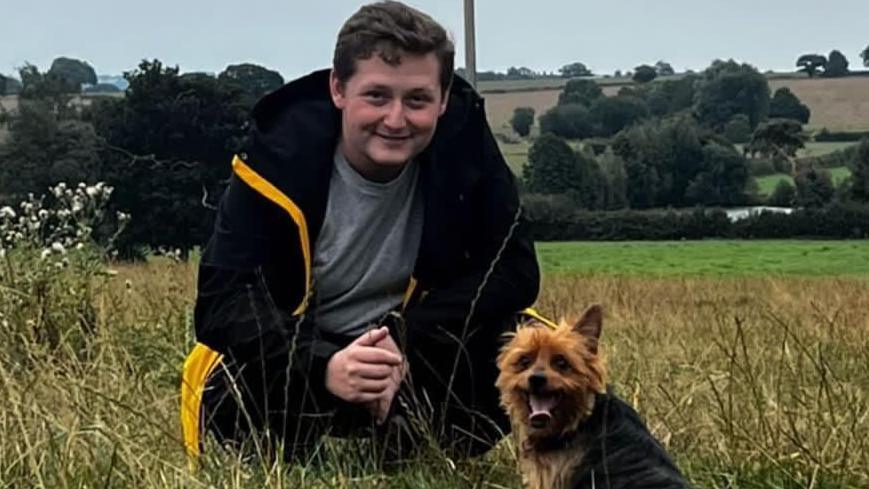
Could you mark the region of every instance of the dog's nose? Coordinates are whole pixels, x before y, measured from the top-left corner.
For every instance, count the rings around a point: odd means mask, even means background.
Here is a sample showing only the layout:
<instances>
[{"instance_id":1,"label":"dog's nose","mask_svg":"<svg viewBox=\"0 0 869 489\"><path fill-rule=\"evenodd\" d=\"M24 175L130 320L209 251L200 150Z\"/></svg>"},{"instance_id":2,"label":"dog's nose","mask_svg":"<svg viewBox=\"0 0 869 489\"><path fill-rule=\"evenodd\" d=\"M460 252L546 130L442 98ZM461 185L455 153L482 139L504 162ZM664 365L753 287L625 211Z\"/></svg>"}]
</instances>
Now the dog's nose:
<instances>
[{"instance_id":1,"label":"dog's nose","mask_svg":"<svg viewBox=\"0 0 869 489\"><path fill-rule=\"evenodd\" d=\"M539 372L531 374L529 378L529 383L530 389L534 392L538 391L542 389L546 386L547 381L546 374Z\"/></svg>"}]
</instances>

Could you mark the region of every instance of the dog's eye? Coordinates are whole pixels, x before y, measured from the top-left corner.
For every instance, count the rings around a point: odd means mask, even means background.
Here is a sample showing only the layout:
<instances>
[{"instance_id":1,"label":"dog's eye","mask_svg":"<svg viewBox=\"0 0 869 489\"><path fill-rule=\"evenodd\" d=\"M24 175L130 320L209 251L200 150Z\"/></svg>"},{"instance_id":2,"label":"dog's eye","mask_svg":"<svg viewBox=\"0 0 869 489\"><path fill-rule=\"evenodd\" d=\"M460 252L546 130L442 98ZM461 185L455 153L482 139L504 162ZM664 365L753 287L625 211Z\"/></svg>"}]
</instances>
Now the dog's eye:
<instances>
[{"instance_id":1,"label":"dog's eye","mask_svg":"<svg viewBox=\"0 0 869 489\"><path fill-rule=\"evenodd\" d=\"M564 356L558 355L553 358L552 364L555 368L560 371L565 371L570 369L570 364Z\"/></svg>"},{"instance_id":2,"label":"dog's eye","mask_svg":"<svg viewBox=\"0 0 869 489\"><path fill-rule=\"evenodd\" d=\"M524 355L520 356L516 363L516 366L521 370L523 370L527 368L531 363L531 358L527 355Z\"/></svg>"}]
</instances>

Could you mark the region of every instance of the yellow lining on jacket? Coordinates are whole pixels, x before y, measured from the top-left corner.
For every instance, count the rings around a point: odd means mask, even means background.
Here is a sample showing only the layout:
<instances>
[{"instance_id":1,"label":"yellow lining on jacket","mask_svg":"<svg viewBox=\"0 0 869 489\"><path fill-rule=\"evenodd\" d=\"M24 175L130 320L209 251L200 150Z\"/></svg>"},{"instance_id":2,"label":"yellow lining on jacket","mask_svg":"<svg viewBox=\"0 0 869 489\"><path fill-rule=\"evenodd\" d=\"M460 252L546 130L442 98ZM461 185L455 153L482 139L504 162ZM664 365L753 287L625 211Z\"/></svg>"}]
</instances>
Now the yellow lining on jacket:
<instances>
[{"instance_id":1,"label":"yellow lining on jacket","mask_svg":"<svg viewBox=\"0 0 869 489\"><path fill-rule=\"evenodd\" d=\"M311 253L308 229L305 217L300 208L286 195L248 166L237 154L233 159L232 166L235 173L246 183L265 197L279 206L289 213L298 228L301 248L303 254L305 269L305 294L300 303L291 315L297 316L305 311L311 290Z\"/></svg>"},{"instance_id":2,"label":"yellow lining on jacket","mask_svg":"<svg viewBox=\"0 0 869 489\"><path fill-rule=\"evenodd\" d=\"M181 409L180 414L183 437L189 464L191 470L195 470L196 459L200 454L200 438L203 430L200 425L201 415L202 394L207 379L216 366L222 361L223 356L202 343L197 343L185 361L183 369L181 388Z\"/></svg>"}]
</instances>

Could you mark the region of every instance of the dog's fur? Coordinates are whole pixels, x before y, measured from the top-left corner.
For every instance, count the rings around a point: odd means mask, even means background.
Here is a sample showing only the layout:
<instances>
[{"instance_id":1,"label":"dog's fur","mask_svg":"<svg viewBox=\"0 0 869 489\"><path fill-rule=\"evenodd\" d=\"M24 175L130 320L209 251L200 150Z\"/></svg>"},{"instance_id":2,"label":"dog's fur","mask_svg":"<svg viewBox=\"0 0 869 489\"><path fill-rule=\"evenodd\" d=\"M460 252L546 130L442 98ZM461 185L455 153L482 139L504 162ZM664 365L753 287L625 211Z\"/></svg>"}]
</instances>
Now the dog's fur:
<instances>
[{"instance_id":1,"label":"dog's fur","mask_svg":"<svg viewBox=\"0 0 869 489\"><path fill-rule=\"evenodd\" d=\"M519 449L520 467L525 485L531 489L618 488L688 488L686 482L663 448L651 434L633 409L606 389L604 364L597 347L602 325L602 309L593 305L573 326L564 322L556 329L534 321L520 327L501 351L497 361L500 372L496 384L501 394L501 403L509 415Z\"/></svg>"}]
</instances>

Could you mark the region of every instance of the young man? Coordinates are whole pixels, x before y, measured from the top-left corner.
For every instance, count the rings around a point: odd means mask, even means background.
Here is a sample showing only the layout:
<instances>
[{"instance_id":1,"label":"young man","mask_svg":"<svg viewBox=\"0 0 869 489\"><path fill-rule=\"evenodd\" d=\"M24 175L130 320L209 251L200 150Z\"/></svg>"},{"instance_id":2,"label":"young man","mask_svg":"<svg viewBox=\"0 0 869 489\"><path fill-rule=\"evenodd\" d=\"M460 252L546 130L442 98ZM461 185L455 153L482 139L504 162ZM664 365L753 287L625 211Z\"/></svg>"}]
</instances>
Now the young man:
<instances>
[{"instance_id":1,"label":"young man","mask_svg":"<svg viewBox=\"0 0 869 489\"><path fill-rule=\"evenodd\" d=\"M515 313L532 304L538 291L539 274L532 242L525 234L514 182L487 125L481 99L467 83L453 76L454 48L444 29L428 16L396 1L365 5L345 23L338 36L332 70L317 72L292 82L261 100L253 111L251 131L244 150L234 158L232 180L222 200L215 229L201 260L195 316L197 344L186 363L182 388L182 423L189 454L199 454L202 432L209 429L222 444L267 443L269 450L282 446L284 458L301 457L324 434L341 436L369 430L391 442L413 445L428 435L456 454L475 455L489 449L510 427L497 401L495 361L501 335L511 327Z\"/></svg>"}]
</instances>

